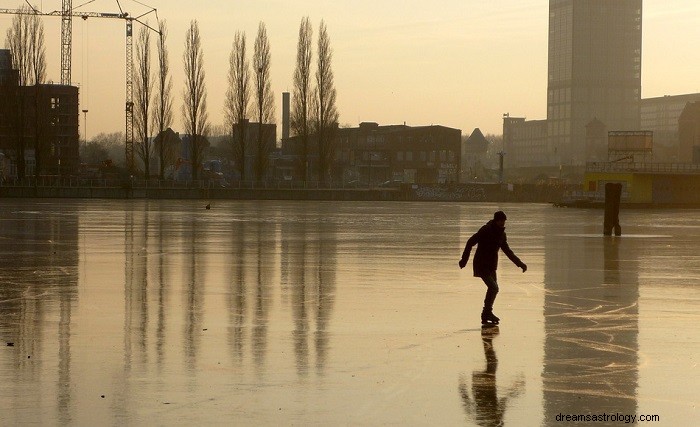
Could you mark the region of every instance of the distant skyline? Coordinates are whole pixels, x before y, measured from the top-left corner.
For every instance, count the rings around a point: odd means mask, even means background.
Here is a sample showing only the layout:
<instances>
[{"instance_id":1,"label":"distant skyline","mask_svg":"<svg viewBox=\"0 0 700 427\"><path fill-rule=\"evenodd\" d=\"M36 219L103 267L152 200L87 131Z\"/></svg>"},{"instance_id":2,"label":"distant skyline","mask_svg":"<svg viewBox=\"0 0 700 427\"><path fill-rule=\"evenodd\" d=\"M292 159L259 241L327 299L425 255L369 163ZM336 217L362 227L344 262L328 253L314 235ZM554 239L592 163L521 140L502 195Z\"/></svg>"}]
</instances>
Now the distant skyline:
<instances>
[{"instance_id":1,"label":"distant skyline","mask_svg":"<svg viewBox=\"0 0 700 427\"><path fill-rule=\"evenodd\" d=\"M272 57L272 80L278 126L281 122L282 91L291 91L299 23L302 17L310 16L314 31L314 55L319 22L325 19L334 52L333 63L341 125L355 126L362 121L375 121L381 124L440 125L461 129L467 135L477 126L486 133L501 134L503 113L530 119L546 119L548 0L502 0L494 3L475 0L443 0L437 9L434 4L416 0L371 2L366 0L343 2L265 0L236 3L221 1L194 2L179 0L147 0L147 4L158 9L158 18L167 20L174 101L174 130L182 132L180 109L183 89L182 56L185 32L191 18L199 22L203 42L210 124L221 125L229 55L235 30L245 31L251 53L259 21L267 25ZM72 83L81 88L81 109L87 109L87 139L101 132L124 131L125 42L123 21L79 18L73 21ZM700 58L689 54L693 40L700 40L700 3L683 0L645 0L643 11L642 98L700 92ZM60 18L44 18L49 81L60 81ZM96 0L79 10L115 13L119 10L114 0ZM122 8L135 16L147 10L133 0L122 0ZM43 0L35 4L45 12L61 9L60 0ZM3 41L13 16L0 14ZM0 8L17 8L21 1L0 1ZM84 114L80 115L80 138L84 138ZM149 15L149 23L155 23L155 15Z\"/></svg>"}]
</instances>

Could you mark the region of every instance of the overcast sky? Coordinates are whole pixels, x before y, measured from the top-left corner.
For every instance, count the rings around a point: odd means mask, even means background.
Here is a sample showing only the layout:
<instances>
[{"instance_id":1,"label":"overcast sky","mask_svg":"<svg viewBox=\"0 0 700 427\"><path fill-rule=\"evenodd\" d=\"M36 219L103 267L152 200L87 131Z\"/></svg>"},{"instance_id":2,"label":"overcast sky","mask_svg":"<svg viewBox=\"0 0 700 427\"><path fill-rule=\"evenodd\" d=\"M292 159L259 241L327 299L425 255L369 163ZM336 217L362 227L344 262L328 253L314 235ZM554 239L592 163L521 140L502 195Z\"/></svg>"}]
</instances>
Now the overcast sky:
<instances>
[{"instance_id":1,"label":"overcast sky","mask_svg":"<svg viewBox=\"0 0 700 427\"><path fill-rule=\"evenodd\" d=\"M278 122L281 116L281 91L291 91L298 30L301 17L309 16L313 24L315 44L320 20L326 21L334 53L333 61L340 123L355 126L362 121L375 121L381 124L440 125L461 129L466 135L478 126L486 133L500 134L502 113L533 119L546 118L546 95L548 0L438 0L355 0L351 1L307 0L206 0L144 0L158 11L158 18L167 20L175 105L175 131L182 131L180 110L183 84L182 59L185 32L192 18L199 22L204 50L209 115L212 125L221 124L229 55L235 31L245 31L251 53L259 21L266 23L272 52L272 85L275 95ZM693 0L644 0L643 17L642 97L700 92L700 59L694 45L700 38L700 2ZM74 20L72 82L81 87L81 109L88 108L87 123L88 139L99 132L124 131L125 42L123 21L106 19ZM60 18L44 18L47 42L48 79L60 81ZM115 0L94 0L79 10L102 12L119 11ZM123 9L135 16L148 10L132 0L121 0ZM46 12L61 9L60 0L34 1ZM13 8L23 3L18 0L0 0L0 8ZM0 14L0 28L6 30L13 17ZM154 25L156 18L152 13L144 18ZM81 139L85 128L81 114ZM74 0L74 7L87 1Z\"/></svg>"}]
</instances>

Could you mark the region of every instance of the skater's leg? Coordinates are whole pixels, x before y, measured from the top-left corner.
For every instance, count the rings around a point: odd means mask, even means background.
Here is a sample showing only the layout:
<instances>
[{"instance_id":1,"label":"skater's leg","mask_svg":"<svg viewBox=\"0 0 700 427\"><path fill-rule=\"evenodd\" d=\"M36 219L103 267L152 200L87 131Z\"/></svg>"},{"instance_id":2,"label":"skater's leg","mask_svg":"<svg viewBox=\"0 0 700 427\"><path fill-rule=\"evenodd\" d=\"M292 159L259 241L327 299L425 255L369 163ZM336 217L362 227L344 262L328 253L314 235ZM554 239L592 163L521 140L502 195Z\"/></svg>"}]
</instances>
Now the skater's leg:
<instances>
[{"instance_id":1,"label":"skater's leg","mask_svg":"<svg viewBox=\"0 0 700 427\"><path fill-rule=\"evenodd\" d=\"M487 290L484 302L484 309L491 313L493 305L499 290L495 272L494 272L486 276L483 276L482 279L487 286Z\"/></svg>"},{"instance_id":2,"label":"skater's leg","mask_svg":"<svg viewBox=\"0 0 700 427\"><path fill-rule=\"evenodd\" d=\"M492 312L494 302L499 291L499 289L496 277L496 273L492 271L492 273L488 275L482 276L482 279L487 286L487 290L484 302L484 307L481 316L483 324L487 321L493 321L498 322L499 319L494 316Z\"/></svg>"}]
</instances>

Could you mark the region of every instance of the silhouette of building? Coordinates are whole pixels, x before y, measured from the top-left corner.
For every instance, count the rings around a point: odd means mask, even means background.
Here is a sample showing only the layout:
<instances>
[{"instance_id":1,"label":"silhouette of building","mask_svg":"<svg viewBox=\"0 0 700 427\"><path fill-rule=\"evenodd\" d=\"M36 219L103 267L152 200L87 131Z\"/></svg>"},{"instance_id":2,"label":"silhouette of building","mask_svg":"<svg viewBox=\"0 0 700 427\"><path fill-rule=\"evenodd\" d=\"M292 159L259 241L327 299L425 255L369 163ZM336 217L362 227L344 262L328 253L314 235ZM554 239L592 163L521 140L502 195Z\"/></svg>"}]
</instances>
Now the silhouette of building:
<instances>
[{"instance_id":1,"label":"silhouette of building","mask_svg":"<svg viewBox=\"0 0 700 427\"><path fill-rule=\"evenodd\" d=\"M586 160L586 126L593 118L597 118L610 130L639 130L640 122L641 56L642 42L642 0L549 0L548 90L547 104L548 148L558 163L565 165L583 165Z\"/></svg>"},{"instance_id":2,"label":"silhouette of building","mask_svg":"<svg viewBox=\"0 0 700 427\"><path fill-rule=\"evenodd\" d=\"M547 166L551 164L552 158L547 146L547 120L527 120L524 118L510 117L507 113L503 118L503 136L504 150L506 154L504 157L504 164L509 168L529 168Z\"/></svg>"},{"instance_id":3,"label":"silhouette of building","mask_svg":"<svg viewBox=\"0 0 700 427\"><path fill-rule=\"evenodd\" d=\"M387 183L442 183L457 182L459 178L461 147L461 130L438 125L423 126L391 125L382 126L373 122L362 122L358 127L337 129L333 140L331 169L332 181L339 184L377 185ZM299 137L292 137L283 143L281 154L282 159L277 164L277 175L288 180L303 180L301 173L302 158L301 141ZM314 135L309 140L309 166L310 176L317 176L318 145Z\"/></svg>"},{"instance_id":4,"label":"silhouette of building","mask_svg":"<svg viewBox=\"0 0 700 427\"><path fill-rule=\"evenodd\" d=\"M686 105L681 114L678 121L679 145L679 154L680 162L687 162L700 163L700 102L691 102Z\"/></svg>"},{"instance_id":5,"label":"silhouette of building","mask_svg":"<svg viewBox=\"0 0 700 427\"><path fill-rule=\"evenodd\" d=\"M504 115L504 159L506 171L512 174L512 169L537 168L551 173L557 166L561 175L562 167L577 175L576 171L588 161L598 161L601 153L605 151L604 138L592 139L588 126L594 119L607 130L640 130L641 51L642 0L607 1L603 0L549 0L548 82L547 97L547 120L528 120ZM528 175L522 169L518 175ZM603 144L594 146L598 141Z\"/></svg>"},{"instance_id":6,"label":"silhouette of building","mask_svg":"<svg viewBox=\"0 0 700 427\"><path fill-rule=\"evenodd\" d=\"M245 181L251 181L255 180L255 163L258 151L258 140L259 124L256 122L250 122L245 119L245 172L243 177L237 177ZM266 152L268 156L276 147L276 136L277 128L276 124L263 124L262 128L263 136L263 143L267 146ZM233 146L238 147L240 138L239 124L233 125Z\"/></svg>"},{"instance_id":7,"label":"silhouette of building","mask_svg":"<svg viewBox=\"0 0 700 427\"><path fill-rule=\"evenodd\" d=\"M487 159L487 155L490 143L484 136L479 128L475 128L469 137L462 146L461 165L462 174L460 178L462 182L479 180L484 178L485 170Z\"/></svg>"},{"instance_id":8,"label":"silhouette of building","mask_svg":"<svg viewBox=\"0 0 700 427\"><path fill-rule=\"evenodd\" d=\"M152 170L160 172L160 165L161 161L160 152L162 143L163 159L164 178L169 179L173 178L177 161L179 157L182 144L182 141L179 134L168 127L156 136L153 140L153 154L155 167Z\"/></svg>"},{"instance_id":9,"label":"silhouette of building","mask_svg":"<svg viewBox=\"0 0 700 427\"><path fill-rule=\"evenodd\" d=\"M596 118L593 118L586 126L586 160L593 162L601 162L608 161L608 134L607 129L604 123Z\"/></svg>"},{"instance_id":10,"label":"silhouette of building","mask_svg":"<svg viewBox=\"0 0 700 427\"><path fill-rule=\"evenodd\" d=\"M678 154L679 142L679 118L687 103L700 101L700 93L688 94L647 98L641 100L641 128L645 130L649 130L654 132L654 161L667 162L681 161Z\"/></svg>"},{"instance_id":11,"label":"silhouette of building","mask_svg":"<svg viewBox=\"0 0 700 427\"><path fill-rule=\"evenodd\" d=\"M179 134L181 143L179 150L179 157L176 162L173 175L176 180L181 181L186 181L191 180L193 176L192 161L192 144L193 140L192 135L186 134ZM211 145L208 137L199 136L198 143L203 151ZM200 172L202 169L202 165L204 158L200 156L200 164L198 165Z\"/></svg>"},{"instance_id":12,"label":"silhouette of building","mask_svg":"<svg viewBox=\"0 0 700 427\"><path fill-rule=\"evenodd\" d=\"M8 83L16 85L19 77L19 72L17 69L13 69L12 66L11 53L9 49L0 49L0 84L6 84Z\"/></svg>"},{"instance_id":13,"label":"silhouette of building","mask_svg":"<svg viewBox=\"0 0 700 427\"><path fill-rule=\"evenodd\" d=\"M36 163L36 149L42 150L42 164L40 173L48 175L70 175L77 174L80 166L79 149L79 101L78 88L73 86L54 84L42 84L37 87L33 86L20 87L20 91L24 93L25 113L25 130L24 135L27 152L27 174L33 174ZM37 135L39 139L39 147L35 147Z\"/></svg>"},{"instance_id":14,"label":"silhouette of building","mask_svg":"<svg viewBox=\"0 0 700 427\"><path fill-rule=\"evenodd\" d=\"M18 86L18 70L12 68L10 50L0 50L0 150L9 166L2 172L4 176L17 176L17 163L21 156L19 149L20 141L24 148L25 175L33 175L36 162L37 140L42 154L41 174L56 175L66 175L78 173L79 167L79 136L78 127L79 119L78 88L74 86L51 84L42 84L31 86Z\"/></svg>"}]
</instances>

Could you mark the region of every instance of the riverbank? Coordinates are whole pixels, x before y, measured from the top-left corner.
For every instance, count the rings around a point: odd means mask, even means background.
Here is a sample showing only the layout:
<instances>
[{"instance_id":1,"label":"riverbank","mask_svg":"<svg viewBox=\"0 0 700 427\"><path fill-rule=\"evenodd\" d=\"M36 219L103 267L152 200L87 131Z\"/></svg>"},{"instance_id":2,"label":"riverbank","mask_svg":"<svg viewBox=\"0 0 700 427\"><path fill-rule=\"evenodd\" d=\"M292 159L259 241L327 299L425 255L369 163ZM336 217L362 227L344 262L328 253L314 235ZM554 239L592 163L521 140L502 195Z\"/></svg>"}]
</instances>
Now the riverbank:
<instances>
[{"instance_id":1,"label":"riverbank","mask_svg":"<svg viewBox=\"0 0 700 427\"><path fill-rule=\"evenodd\" d=\"M0 186L0 198L62 198L135 199L221 199L244 200L313 200L344 201L423 201L492 202L507 202L550 203L560 199L564 189L543 186L527 185L506 185L487 183L471 183L469 184L404 184L398 187L384 188L254 188L204 186L200 187L123 186L86 185L20 186L22 185Z\"/></svg>"}]
</instances>

